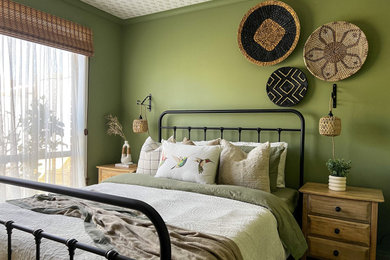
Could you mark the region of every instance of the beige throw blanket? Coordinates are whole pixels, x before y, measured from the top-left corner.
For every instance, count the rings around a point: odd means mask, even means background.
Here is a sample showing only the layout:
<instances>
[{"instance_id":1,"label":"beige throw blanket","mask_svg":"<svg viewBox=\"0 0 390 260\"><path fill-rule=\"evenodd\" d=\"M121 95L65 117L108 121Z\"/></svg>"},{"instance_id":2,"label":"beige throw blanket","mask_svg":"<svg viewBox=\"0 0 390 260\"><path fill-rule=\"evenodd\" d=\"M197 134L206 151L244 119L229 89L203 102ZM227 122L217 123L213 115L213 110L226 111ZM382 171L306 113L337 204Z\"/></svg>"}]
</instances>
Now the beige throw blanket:
<instances>
[{"instance_id":1,"label":"beige throw blanket","mask_svg":"<svg viewBox=\"0 0 390 260\"><path fill-rule=\"evenodd\" d=\"M97 245L107 250L112 248L118 251L122 255L137 259L158 259L160 250L158 237L155 229L152 223L140 212L93 202L81 200L66 196L49 194L50 195L37 195L26 199L7 201L20 207L47 214L59 214L72 217L83 218L85 225L85 229ZM167 225L171 239L172 249L172 259L232 259L243 260L239 249L233 241L225 237L214 235L210 235Z\"/></svg>"}]
</instances>

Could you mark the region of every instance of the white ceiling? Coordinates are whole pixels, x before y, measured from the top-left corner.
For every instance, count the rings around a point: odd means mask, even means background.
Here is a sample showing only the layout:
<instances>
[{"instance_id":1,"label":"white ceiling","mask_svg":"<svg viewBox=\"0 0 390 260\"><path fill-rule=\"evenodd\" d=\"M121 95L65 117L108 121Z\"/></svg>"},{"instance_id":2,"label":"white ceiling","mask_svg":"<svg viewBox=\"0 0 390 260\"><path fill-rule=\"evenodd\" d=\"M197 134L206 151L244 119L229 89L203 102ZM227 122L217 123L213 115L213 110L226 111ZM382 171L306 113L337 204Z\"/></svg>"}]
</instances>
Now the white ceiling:
<instances>
[{"instance_id":1,"label":"white ceiling","mask_svg":"<svg viewBox=\"0 0 390 260\"><path fill-rule=\"evenodd\" d=\"M113 15L122 19L127 19L137 17L169 10L200 3L211 1L212 0L81 0L81 1Z\"/></svg>"}]
</instances>

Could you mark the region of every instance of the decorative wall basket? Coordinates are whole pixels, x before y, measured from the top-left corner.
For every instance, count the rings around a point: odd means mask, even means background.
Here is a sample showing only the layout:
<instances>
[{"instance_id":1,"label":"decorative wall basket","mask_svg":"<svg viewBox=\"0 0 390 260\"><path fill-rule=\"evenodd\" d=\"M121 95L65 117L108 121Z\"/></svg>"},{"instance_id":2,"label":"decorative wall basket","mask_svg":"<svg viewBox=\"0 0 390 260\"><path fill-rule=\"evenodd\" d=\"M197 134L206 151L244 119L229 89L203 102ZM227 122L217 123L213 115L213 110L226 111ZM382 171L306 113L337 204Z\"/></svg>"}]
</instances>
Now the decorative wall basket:
<instances>
[{"instance_id":1,"label":"decorative wall basket","mask_svg":"<svg viewBox=\"0 0 390 260\"><path fill-rule=\"evenodd\" d=\"M267 94L272 102L279 106L285 107L289 107L298 104L304 97L307 91L308 85L307 79L305 75L302 71L297 68L289 67L282 67L273 72L268 80L266 87Z\"/></svg>"},{"instance_id":2,"label":"decorative wall basket","mask_svg":"<svg viewBox=\"0 0 390 260\"><path fill-rule=\"evenodd\" d=\"M279 1L265 1L255 6L248 11L243 18L240 24L238 32L238 42L240 50L248 60L260 66L265 66L277 64L287 58L296 47L300 33L300 25L299 20L294 10L288 5Z\"/></svg>"},{"instance_id":3,"label":"decorative wall basket","mask_svg":"<svg viewBox=\"0 0 390 260\"><path fill-rule=\"evenodd\" d=\"M341 119L335 116L327 115L329 116L327 116L320 118L319 125L319 132L321 135L328 136L339 136L341 133Z\"/></svg>"},{"instance_id":4,"label":"decorative wall basket","mask_svg":"<svg viewBox=\"0 0 390 260\"><path fill-rule=\"evenodd\" d=\"M355 25L344 21L339 21L326 24L318 28L310 35L305 44L304 49L304 61L307 68L314 76L322 80L329 81L338 81L347 78L357 72L362 66L366 59L368 52L368 43L365 35L361 29Z\"/></svg>"}]
</instances>

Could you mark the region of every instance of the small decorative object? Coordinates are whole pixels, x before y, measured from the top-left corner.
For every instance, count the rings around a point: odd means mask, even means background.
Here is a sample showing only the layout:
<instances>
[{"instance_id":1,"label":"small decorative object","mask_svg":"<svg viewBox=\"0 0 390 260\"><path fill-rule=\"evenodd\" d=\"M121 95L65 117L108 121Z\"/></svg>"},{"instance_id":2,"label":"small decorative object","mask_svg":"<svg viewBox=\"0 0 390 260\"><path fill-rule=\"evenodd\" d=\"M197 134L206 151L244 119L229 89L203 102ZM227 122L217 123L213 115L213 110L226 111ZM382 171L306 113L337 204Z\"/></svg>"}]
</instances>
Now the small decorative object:
<instances>
[{"instance_id":1,"label":"small decorative object","mask_svg":"<svg viewBox=\"0 0 390 260\"><path fill-rule=\"evenodd\" d=\"M140 107L140 115L138 119L133 120L133 132L136 133L143 133L148 132L148 122L146 116L146 110L147 108L150 112L151 110L151 101L152 97L150 93L147 97L145 97L143 101L137 100L137 105L141 106ZM142 107L145 107L145 119L143 119L142 114ZM145 105L146 100L150 101L149 102L149 104Z\"/></svg>"},{"instance_id":2,"label":"small decorative object","mask_svg":"<svg viewBox=\"0 0 390 260\"><path fill-rule=\"evenodd\" d=\"M265 66L277 64L287 58L296 47L300 33L300 24L296 13L290 6L280 1L265 1L255 6L248 11L243 18L240 24L238 32L238 42L240 50L248 60L260 66Z\"/></svg>"},{"instance_id":3,"label":"small decorative object","mask_svg":"<svg viewBox=\"0 0 390 260\"><path fill-rule=\"evenodd\" d=\"M326 164L327 167L330 173L329 178L329 186L328 184L329 189L336 191L345 191L346 189L346 178L351 168L351 161L346 161L343 159L329 159Z\"/></svg>"},{"instance_id":4,"label":"small decorative object","mask_svg":"<svg viewBox=\"0 0 390 260\"><path fill-rule=\"evenodd\" d=\"M131 166L131 164L127 164L117 163L116 162L115 167L124 168L130 168Z\"/></svg>"},{"instance_id":5,"label":"small decorative object","mask_svg":"<svg viewBox=\"0 0 390 260\"><path fill-rule=\"evenodd\" d=\"M355 25L344 21L339 21L326 24L318 28L310 35L305 44L304 49L304 61L307 68L314 76L322 80L329 81L338 81L347 78L357 72L362 66L366 59L368 52L368 44L367 39L363 31Z\"/></svg>"},{"instance_id":6,"label":"small decorative object","mask_svg":"<svg viewBox=\"0 0 390 260\"><path fill-rule=\"evenodd\" d=\"M128 141L125 141L123 146L122 147L121 163L126 165L131 164L132 164L132 160L131 153L130 144L129 146Z\"/></svg>"},{"instance_id":7,"label":"small decorative object","mask_svg":"<svg viewBox=\"0 0 390 260\"><path fill-rule=\"evenodd\" d=\"M289 107L298 104L304 97L307 91L308 83L305 75L302 71L297 68L289 67L282 67L273 72L268 80L266 87L267 94L272 102L279 106L285 107Z\"/></svg>"},{"instance_id":8,"label":"small decorative object","mask_svg":"<svg viewBox=\"0 0 390 260\"><path fill-rule=\"evenodd\" d=\"M126 137L123 131L123 128L119 121L117 117L110 114L106 116L107 123L106 124L108 128L107 129L107 134L110 135L118 135L124 140L124 144L122 148L121 161L122 164L132 164L131 152L130 145L129 145Z\"/></svg>"}]
</instances>

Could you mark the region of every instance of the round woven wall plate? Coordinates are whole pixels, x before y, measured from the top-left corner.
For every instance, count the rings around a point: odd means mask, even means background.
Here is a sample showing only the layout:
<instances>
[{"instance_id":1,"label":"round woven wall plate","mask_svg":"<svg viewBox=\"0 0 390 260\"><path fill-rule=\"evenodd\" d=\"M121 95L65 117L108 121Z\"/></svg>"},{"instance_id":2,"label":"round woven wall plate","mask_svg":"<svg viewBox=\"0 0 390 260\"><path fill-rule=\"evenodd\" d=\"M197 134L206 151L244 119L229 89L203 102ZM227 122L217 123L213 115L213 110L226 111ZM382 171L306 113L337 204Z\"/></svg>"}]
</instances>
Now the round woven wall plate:
<instances>
[{"instance_id":1,"label":"round woven wall plate","mask_svg":"<svg viewBox=\"0 0 390 260\"><path fill-rule=\"evenodd\" d=\"M277 64L287 58L296 47L300 33L300 25L299 20L294 10L288 5L279 1L265 1L255 6L248 11L243 18L240 24L238 32L238 42L240 50L248 60L260 66L265 66Z\"/></svg>"},{"instance_id":2,"label":"round woven wall plate","mask_svg":"<svg viewBox=\"0 0 390 260\"><path fill-rule=\"evenodd\" d=\"M273 72L269 78L266 87L267 94L271 101L277 105L284 107L288 107L293 106L299 103L304 97L307 91L308 85L306 75L302 71L297 68L291 67L282 67Z\"/></svg>"},{"instance_id":3,"label":"round woven wall plate","mask_svg":"<svg viewBox=\"0 0 390 260\"><path fill-rule=\"evenodd\" d=\"M328 23L318 28L310 35L305 44L304 49L304 61L307 68L314 76L322 80L335 82L347 78L357 72L362 66L366 59L368 52L368 44L367 39L363 31L355 25L344 21L338 21L336 22Z\"/></svg>"}]
</instances>

